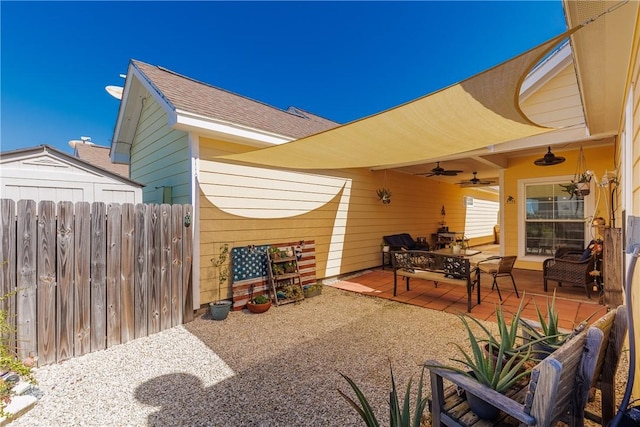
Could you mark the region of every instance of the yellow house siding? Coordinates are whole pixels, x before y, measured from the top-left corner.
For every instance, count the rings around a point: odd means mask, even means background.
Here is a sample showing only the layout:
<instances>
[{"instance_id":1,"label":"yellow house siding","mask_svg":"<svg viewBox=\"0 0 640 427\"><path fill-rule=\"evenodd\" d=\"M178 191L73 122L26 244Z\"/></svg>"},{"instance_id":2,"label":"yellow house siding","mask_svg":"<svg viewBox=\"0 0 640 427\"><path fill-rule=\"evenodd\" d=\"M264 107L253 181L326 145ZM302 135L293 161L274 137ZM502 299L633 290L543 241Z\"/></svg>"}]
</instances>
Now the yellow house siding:
<instances>
[{"instance_id":1,"label":"yellow house siding","mask_svg":"<svg viewBox=\"0 0 640 427\"><path fill-rule=\"evenodd\" d=\"M577 89L577 84L574 70L572 65L569 65L521 103L521 108L525 113L533 122L552 127L560 127L585 123L581 107L581 102L580 95Z\"/></svg>"},{"instance_id":2,"label":"yellow house siding","mask_svg":"<svg viewBox=\"0 0 640 427\"><path fill-rule=\"evenodd\" d=\"M511 159L504 174L503 195L504 222L501 226L501 239L504 243L504 254L509 255L515 255L519 254L518 239L520 228L518 214L520 205L526 201L519 199L518 193L521 178L551 178L563 176L573 176L576 170L578 150L566 151L554 150L554 154L565 157L566 161L559 165L543 167L533 165L535 159L541 157L544 153L534 156L524 156ZM610 146L604 146L589 148L585 146L584 150L587 166L600 178L606 170L612 171L614 167L614 148ZM516 264L517 268L541 270L542 266L542 259L536 258L519 259ZM597 212L587 211L587 215L608 217L605 204L601 201ZM509 195L515 199L515 203L505 203ZM595 197L592 182L592 194L588 197Z\"/></svg>"},{"instance_id":3,"label":"yellow house siding","mask_svg":"<svg viewBox=\"0 0 640 427\"><path fill-rule=\"evenodd\" d=\"M633 90L630 94L631 98L631 125L632 129L624 129L625 132L630 132L632 140L632 157L631 161L632 167L632 183L627 183L623 181L621 187L623 188L628 185L632 196L631 215L640 216L640 59L637 52L640 48L640 15L636 21L633 55L631 63L630 74L630 80L628 83L628 89ZM638 316L640 304L640 268L636 265L633 283L626 285L631 287L632 293L631 297L634 310L634 315L633 319L635 332L635 345L636 349L640 349L640 316ZM636 363L635 370L635 379L633 387L633 396L632 400L640 398L640 364ZM624 163L624 159L621 159L619 155L620 163Z\"/></svg>"},{"instance_id":4,"label":"yellow house siding","mask_svg":"<svg viewBox=\"0 0 640 427\"><path fill-rule=\"evenodd\" d=\"M317 275L318 279L379 266L381 262L380 247L383 235L407 232L414 237L423 236L429 239L439 226L441 206L445 205L447 225L454 231L464 231L465 208L462 195L473 195L478 198L495 196L426 178L391 172L377 171L359 169L305 172L286 171L264 168L254 168L255 179L247 180L240 168L235 176L232 168L216 166L215 156L249 149L239 145L200 137L200 216L201 303L217 299L217 285L213 280L213 270L210 261L217 245L228 242L232 246L261 245L275 242L309 240L315 240ZM316 208L290 217L254 218L228 213L237 208L249 215L277 215L281 212L313 204L315 200L326 200ZM377 200L376 190L384 185L392 191L391 204L385 205ZM309 182L324 180L330 183L324 188L319 187L308 194L294 189L313 188ZM266 195L260 200L261 195L268 192L282 199L276 202ZM279 188L293 188L289 196ZM230 297L228 289L221 294ZM251 206L260 212L251 213ZM222 188L217 182L231 188ZM234 176L244 187L234 180ZM299 182L292 181L296 176Z\"/></svg>"},{"instance_id":5,"label":"yellow house siding","mask_svg":"<svg viewBox=\"0 0 640 427\"><path fill-rule=\"evenodd\" d=\"M188 136L186 132L167 128L167 114L153 98L148 96L143 108L131 149L131 178L144 184L143 193L143 199L145 203L163 203L163 187L172 187L172 198L171 203L191 203L190 169L191 165L188 149Z\"/></svg>"}]
</instances>

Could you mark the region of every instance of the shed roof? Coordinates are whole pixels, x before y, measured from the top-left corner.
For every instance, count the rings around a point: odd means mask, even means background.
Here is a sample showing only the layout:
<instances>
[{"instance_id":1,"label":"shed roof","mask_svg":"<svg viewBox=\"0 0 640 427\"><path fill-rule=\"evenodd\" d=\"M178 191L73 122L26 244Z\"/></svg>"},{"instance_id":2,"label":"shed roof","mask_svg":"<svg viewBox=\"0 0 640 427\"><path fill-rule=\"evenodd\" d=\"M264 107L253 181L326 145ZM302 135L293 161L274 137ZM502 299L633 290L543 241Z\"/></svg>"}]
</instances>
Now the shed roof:
<instances>
[{"instance_id":1,"label":"shed roof","mask_svg":"<svg viewBox=\"0 0 640 427\"><path fill-rule=\"evenodd\" d=\"M144 187L144 185L127 177L121 175L104 168L100 166L86 161L57 149L51 146L42 144L42 145L7 151L0 153L0 164L12 162L19 159L44 153L80 168L92 170L100 174L111 178L115 180L123 182L140 187Z\"/></svg>"}]
</instances>

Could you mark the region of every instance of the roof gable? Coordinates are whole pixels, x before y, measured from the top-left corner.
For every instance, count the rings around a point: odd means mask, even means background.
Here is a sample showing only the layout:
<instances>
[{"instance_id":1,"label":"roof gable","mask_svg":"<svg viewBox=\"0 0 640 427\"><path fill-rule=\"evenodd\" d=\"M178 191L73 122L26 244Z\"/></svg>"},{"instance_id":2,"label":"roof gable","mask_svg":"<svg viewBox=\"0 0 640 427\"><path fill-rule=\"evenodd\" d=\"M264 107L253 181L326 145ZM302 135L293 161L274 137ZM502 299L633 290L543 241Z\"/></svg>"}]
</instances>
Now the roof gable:
<instances>
[{"instance_id":1,"label":"roof gable","mask_svg":"<svg viewBox=\"0 0 640 427\"><path fill-rule=\"evenodd\" d=\"M82 176L89 176L102 177L142 188L144 185L103 168L87 162L81 159L63 152L47 145L32 147L4 152L0 153L0 164L3 170L8 170L11 165L19 164L35 166L44 170L55 170L57 174L66 174L78 178Z\"/></svg>"},{"instance_id":2,"label":"roof gable","mask_svg":"<svg viewBox=\"0 0 640 427\"><path fill-rule=\"evenodd\" d=\"M332 121L296 108L291 108L285 111L269 105L199 81L186 77L163 67L155 66L138 61L132 60L133 66L139 70L159 93L173 108L177 114L184 112L229 123L236 124L296 139L317 133L338 126L338 123Z\"/></svg>"}]
</instances>

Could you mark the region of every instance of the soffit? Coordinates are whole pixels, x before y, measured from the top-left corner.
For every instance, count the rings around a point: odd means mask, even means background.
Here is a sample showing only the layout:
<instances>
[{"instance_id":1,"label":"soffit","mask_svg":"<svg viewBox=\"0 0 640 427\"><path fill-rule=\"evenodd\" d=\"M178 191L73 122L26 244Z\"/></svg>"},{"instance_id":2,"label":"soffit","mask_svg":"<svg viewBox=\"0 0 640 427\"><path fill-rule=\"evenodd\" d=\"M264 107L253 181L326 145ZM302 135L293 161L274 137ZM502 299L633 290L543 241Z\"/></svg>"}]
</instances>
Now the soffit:
<instances>
[{"instance_id":1,"label":"soffit","mask_svg":"<svg viewBox=\"0 0 640 427\"><path fill-rule=\"evenodd\" d=\"M639 2L635 1L624 2L616 1L577 1L563 0L568 27L572 27L589 21L615 6L621 6L592 22L571 36L574 60L584 107L587 125L591 135L596 135L617 132L624 103L624 94L628 71L628 66L632 47L634 26L638 15Z\"/></svg>"}]
</instances>

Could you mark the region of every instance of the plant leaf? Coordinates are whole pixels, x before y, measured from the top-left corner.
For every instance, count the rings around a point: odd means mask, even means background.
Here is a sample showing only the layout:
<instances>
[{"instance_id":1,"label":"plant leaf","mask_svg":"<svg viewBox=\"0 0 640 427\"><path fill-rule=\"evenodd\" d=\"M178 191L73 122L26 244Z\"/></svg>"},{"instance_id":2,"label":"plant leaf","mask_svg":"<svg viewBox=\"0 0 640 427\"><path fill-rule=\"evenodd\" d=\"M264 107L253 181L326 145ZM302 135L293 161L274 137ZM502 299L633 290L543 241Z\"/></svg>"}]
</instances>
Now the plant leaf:
<instances>
[{"instance_id":1,"label":"plant leaf","mask_svg":"<svg viewBox=\"0 0 640 427\"><path fill-rule=\"evenodd\" d=\"M371 427L379 427L379 423L376 418L371 407L371 406L362 392L352 379L345 375L341 373L340 374L350 385L354 391L362 407L361 407L354 401L340 390L337 391L357 410L361 417L365 422L366 426Z\"/></svg>"}]
</instances>

